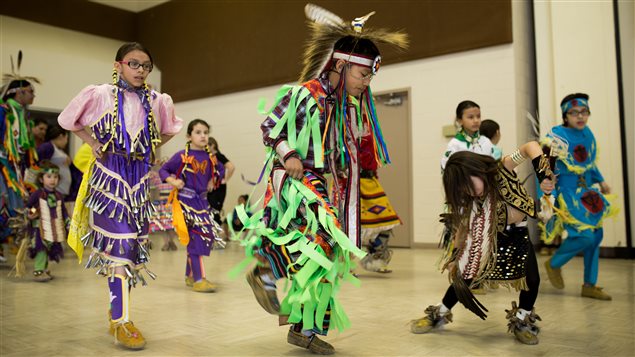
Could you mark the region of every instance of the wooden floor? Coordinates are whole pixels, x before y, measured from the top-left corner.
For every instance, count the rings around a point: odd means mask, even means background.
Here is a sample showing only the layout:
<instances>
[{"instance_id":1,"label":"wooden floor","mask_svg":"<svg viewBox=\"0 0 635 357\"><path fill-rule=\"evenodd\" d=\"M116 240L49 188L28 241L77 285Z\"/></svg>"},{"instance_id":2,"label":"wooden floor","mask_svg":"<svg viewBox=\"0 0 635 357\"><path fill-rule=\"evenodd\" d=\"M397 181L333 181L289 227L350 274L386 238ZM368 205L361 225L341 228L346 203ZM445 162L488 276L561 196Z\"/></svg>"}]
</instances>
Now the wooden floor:
<instances>
[{"instance_id":1,"label":"wooden floor","mask_svg":"<svg viewBox=\"0 0 635 357\"><path fill-rule=\"evenodd\" d=\"M308 356L308 352L286 343L287 327L278 327L276 318L265 313L256 302L244 278L230 280L226 273L244 257L239 247L231 245L225 250L214 251L205 261L208 278L220 285L219 292L212 294L199 294L186 288L183 281L185 253L181 246L178 252L152 251L151 269L160 276L157 280L132 290L130 316L149 341L144 351L132 352L113 345L113 337L107 334L108 297L106 280L83 268L69 253L64 261L50 266L56 279L48 283L31 282L30 276L23 280L7 279L10 262L0 265L1 310L0 315L0 356L110 356L114 355L163 356ZM566 287L562 292L552 288L546 278L543 267L544 257L538 257L543 279L536 307L542 319L539 346L520 345L507 330L504 311L518 295L499 288L480 299L490 310L489 319L482 321L459 305L454 308L454 322L440 331L425 335L410 334L408 324L410 320L422 316L425 306L439 302L447 286L447 278L436 270L438 250L400 249L395 251L392 265L394 273L386 275L361 273L362 286L357 288L348 284L341 291L340 298L353 324L352 328L343 332L332 331L326 339L335 346L338 356L461 356L465 355L534 356L635 356L635 260L601 260L600 265L600 283L615 299L608 302L579 297L582 280L582 258L574 258L564 269Z\"/></svg>"}]
</instances>

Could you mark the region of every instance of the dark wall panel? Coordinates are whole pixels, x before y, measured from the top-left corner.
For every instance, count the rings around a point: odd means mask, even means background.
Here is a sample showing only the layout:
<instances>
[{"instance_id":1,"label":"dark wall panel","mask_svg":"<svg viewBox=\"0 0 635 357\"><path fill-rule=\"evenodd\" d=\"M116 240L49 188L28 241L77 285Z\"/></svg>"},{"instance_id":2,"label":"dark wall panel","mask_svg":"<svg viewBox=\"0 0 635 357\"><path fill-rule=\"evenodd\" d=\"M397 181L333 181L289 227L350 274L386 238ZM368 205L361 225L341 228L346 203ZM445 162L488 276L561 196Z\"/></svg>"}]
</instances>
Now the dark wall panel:
<instances>
[{"instance_id":1,"label":"dark wall panel","mask_svg":"<svg viewBox=\"0 0 635 357\"><path fill-rule=\"evenodd\" d=\"M25 0L13 1L7 0L0 3L0 14L35 22L105 37L126 41L132 41L136 39L137 29L137 14L116 8L82 0Z\"/></svg>"},{"instance_id":2,"label":"dark wall panel","mask_svg":"<svg viewBox=\"0 0 635 357\"><path fill-rule=\"evenodd\" d=\"M175 101L183 101L256 88L296 80L300 73L303 43L308 36L303 9L306 1L290 0L173 0L137 14L82 0L25 0L21 1L5 1L0 8L1 14L125 41L134 40L140 41L151 50L157 65L162 71L162 90L172 95ZM405 30L410 36L411 46L407 52L395 52L388 48L380 48L385 64L407 61L512 42L511 1L396 0L392 1L319 0L314 2L349 20L374 10L378 13L369 20L368 26Z\"/></svg>"},{"instance_id":3,"label":"dark wall panel","mask_svg":"<svg viewBox=\"0 0 635 357\"><path fill-rule=\"evenodd\" d=\"M308 36L303 9L307 1L229 1L225 0L207 1L174 0L139 14L139 37L154 53L157 64L163 71L162 89L172 95L176 101L188 100L255 88L295 80L300 73L303 42ZM368 26L403 29L410 35L411 47L407 52L397 53L388 49L381 49L386 64L434 56L512 42L511 1L313 1L348 20L374 10L378 13L369 20Z\"/></svg>"}]
</instances>

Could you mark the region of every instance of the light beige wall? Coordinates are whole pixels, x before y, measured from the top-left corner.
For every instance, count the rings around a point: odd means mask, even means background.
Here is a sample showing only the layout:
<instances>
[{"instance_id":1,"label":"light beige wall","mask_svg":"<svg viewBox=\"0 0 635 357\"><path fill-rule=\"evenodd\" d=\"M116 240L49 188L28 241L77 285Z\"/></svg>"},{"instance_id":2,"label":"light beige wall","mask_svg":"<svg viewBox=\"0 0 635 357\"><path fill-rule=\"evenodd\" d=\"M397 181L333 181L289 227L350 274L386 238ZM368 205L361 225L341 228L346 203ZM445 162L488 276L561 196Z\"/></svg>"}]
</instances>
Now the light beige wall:
<instances>
[{"instance_id":1,"label":"light beige wall","mask_svg":"<svg viewBox=\"0 0 635 357\"><path fill-rule=\"evenodd\" d=\"M544 134L553 126L562 123L559 102L565 95L576 92L589 93L592 116L588 125L594 133L600 150L598 165L605 178L618 196L617 205L623 207L622 169L620 139L619 112L617 94L617 75L612 1L582 2L543 1L534 3L536 24L536 49L538 60L538 80L541 129ZM625 224L623 212L616 219L606 220L603 246L625 246Z\"/></svg>"},{"instance_id":2,"label":"light beige wall","mask_svg":"<svg viewBox=\"0 0 635 357\"><path fill-rule=\"evenodd\" d=\"M257 104L260 98L266 98L269 106L272 101L272 97L277 92L278 86L196 100L177 103L176 108L178 115L185 119L186 123L182 131L162 148L162 157L168 157L179 150L183 150L186 140L186 133L187 123L196 118L205 119L211 125L211 134L218 142L220 150L237 167L233 178L227 184L228 193L225 203L225 210L231 210L235 204L238 196L246 193L250 193L253 187L241 180L241 173L247 180L256 181L262 167L264 158L264 148L259 127L263 117L257 111Z\"/></svg>"},{"instance_id":3,"label":"light beige wall","mask_svg":"<svg viewBox=\"0 0 635 357\"><path fill-rule=\"evenodd\" d=\"M442 208L442 191L439 160L448 140L441 135L441 126L453 123L454 112L457 104L464 99L471 99L481 105L483 115L497 120L501 124L503 132L502 145L506 152L516 147L516 121L513 48L511 44L383 67L378 76L373 80L372 87L375 92L384 92L399 88L411 88L412 137L413 149L412 159L414 207L414 243L437 243L441 229L437 218ZM278 87L271 87L177 104L178 113L189 120L198 117L205 119L212 125L212 133L217 139L222 150L236 165L238 177L229 182L226 208L232 207L238 194L249 191L250 187L240 181L240 173L244 173L251 181L256 179L262 166L263 150L259 125L264 118L255 111L259 98L267 98L270 103ZM167 144L164 152L168 153L182 148L185 133L180 133L177 139Z\"/></svg>"},{"instance_id":4,"label":"light beige wall","mask_svg":"<svg viewBox=\"0 0 635 357\"><path fill-rule=\"evenodd\" d=\"M0 67L3 73L11 72L10 55L16 59L18 51L22 49L24 57L20 74L34 76L41 80L41 85L35 85L36 97L32 108L40 110L61 111L76 94L87 85L110 82L115 54L122 42L95 36L0 15ZM160 70L155 69L147 81L160 89ZM72 153L80 145L79 140L73 140Z\"/></svg>"}]
</instances>

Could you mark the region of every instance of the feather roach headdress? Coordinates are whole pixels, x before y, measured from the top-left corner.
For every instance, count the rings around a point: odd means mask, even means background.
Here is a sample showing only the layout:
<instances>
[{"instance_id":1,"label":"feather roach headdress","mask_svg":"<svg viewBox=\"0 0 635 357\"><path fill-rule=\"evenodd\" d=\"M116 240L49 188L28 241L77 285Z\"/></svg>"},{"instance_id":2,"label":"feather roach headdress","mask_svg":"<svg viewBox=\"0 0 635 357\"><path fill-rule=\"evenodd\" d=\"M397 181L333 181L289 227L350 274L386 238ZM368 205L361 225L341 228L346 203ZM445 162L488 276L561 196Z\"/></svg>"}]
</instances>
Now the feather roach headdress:
<instances>
[{"instance_id":1,"label":"feather roach headdress","mask_svg":"<svg viewBox=\"0 0 635 357\"><path fill-rule=\"evenodd\" d=\"M27 85L20 85L14 88L10 88L11 84L17 81L34 82L40 84L40 82L37 78L29 76L22 76L20 72L23 56L21 49L18 53L17 62L17 68L14 64L13 56L10 56L11 64L11 73L5 73L3 76L3 85L1 89L2 97L8 94L15 93L21 88L25 87Z\"/></svg>"},{"instance_id":2,"label":"feather roach headdress","mask_svg":"<svg viewBox=\"0 0 635 357\"><path fill-rule=\"evenodd\" d=\"M306 4L305 11L311 31L311 36L306 44L303 62L304 67L300 77L300 84L317 77L329 68L332 59L341 59L351 63L371 68L374 75L379 67L382 58L378 55L370 58L366 55L356 52L356 44L370 41L374 44L389 44L404 50L408 45L408 39L406 34L400 31L394 32L384 29L372 29L364 27L365 23L375 12L370 13L354 20L349 24L338 16L314 4ZM339 50L335 48L337 42L347 37L351 37L354 41L352 48L345 50Z\"/></svg>"}]
</instances>

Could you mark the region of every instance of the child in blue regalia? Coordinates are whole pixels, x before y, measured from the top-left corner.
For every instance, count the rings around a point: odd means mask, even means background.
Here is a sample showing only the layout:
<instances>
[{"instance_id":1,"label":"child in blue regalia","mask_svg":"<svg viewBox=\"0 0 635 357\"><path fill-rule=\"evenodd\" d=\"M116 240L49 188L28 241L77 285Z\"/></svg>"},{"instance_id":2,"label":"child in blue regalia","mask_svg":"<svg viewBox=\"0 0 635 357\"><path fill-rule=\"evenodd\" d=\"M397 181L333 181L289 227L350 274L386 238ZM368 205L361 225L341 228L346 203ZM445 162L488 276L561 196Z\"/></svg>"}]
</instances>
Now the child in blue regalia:
<instances>
[{"instance_id":1,"label":"child in blue regalia","mask_svg":"<svg viewBox=\"0 0 635 357\"><path fill-rule=\"evenodd\" d=\"M577 93L566 96L561 103L563 124L553 128L547 136L547 143L551 148L551 154L556 157L554 171L558 179L555 183L544 181L542 187L555 184L555 215L543 227L543 241L548 244L557 236L561 235L564 241L558 250L545 264L549 279L555 288L564 289L564 283L561 273L561 267L580 252L584 254L584 282L580 296L603 300L611 300L611 296L596 286L599 261L599 249L603 236L603 220L617 211L611 206L605 195L610 193L610 189L596 165L597 147L594 135L587 125L590 114L587 94Z\"/></svg>"}]
</instances>

